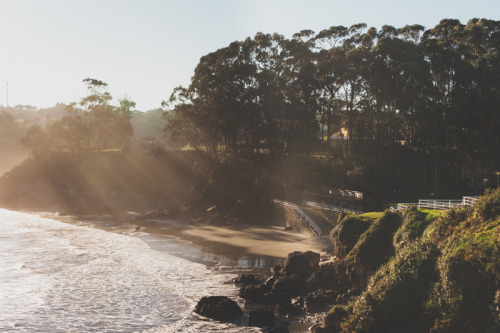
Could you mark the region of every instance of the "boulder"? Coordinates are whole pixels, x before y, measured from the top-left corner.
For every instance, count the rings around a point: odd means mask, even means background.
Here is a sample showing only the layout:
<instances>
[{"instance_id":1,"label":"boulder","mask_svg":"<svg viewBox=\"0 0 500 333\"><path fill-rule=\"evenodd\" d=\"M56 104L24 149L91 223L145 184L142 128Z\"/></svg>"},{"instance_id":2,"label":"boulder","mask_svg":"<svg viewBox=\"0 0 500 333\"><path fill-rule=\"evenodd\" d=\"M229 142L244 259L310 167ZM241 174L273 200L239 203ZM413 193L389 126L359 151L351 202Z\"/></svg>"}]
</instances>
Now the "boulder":
<instances>
[{"instance_id":1,"label":"boulder","mask_svg":"<svg viewBox=\"0 0 500 333\"><path fill-rule=\"evenodd\" d=\"M225 296L206 296L201 298L201 299L196 306L194 311L199 314L203 316L221 321L226 321L234 319L243 315L242 311L238 304L234 301Z\"/></svg>"},{"instance_id":2,"label":"boulder","mask_svg":"<svg viewBox=\"0 0 500 333\"><path fill-rule=\"evenodd\" d=\"M308 277L315 271L319 268L320 254L310 251L304 252L296 251L289 254L285 263L285 266L281 269L281 273L288 275L291 274L298 274L303 277Z\"/></svg>"},{"instance_id":3,"label":"boulder","mask_svg":"<svg viewBox=\"0 0 500 333\"><path fill-rule=\"evenodd\" d=\"M278 305L277 310L278 315L289 318L297 316L301 314L302 312L302 306L303 305L298 302L293 302L289 299L285 299L281 301L280 301Z\"/></svg>"},{"instance_id":4,"label":"boulder","mask_svg":"<svg viewBox=\"0 0 500 333\"><path fill-rule=\"evenodd\" d=\"M334 288L336 283L335 270L333 263L326 263L328 264L321 265L317 271L313 272L307 281L307 286L308 290L316 290L322 288Z\"/></svg>"},{"instance_id":5,"label":"boulder","mask_svg":"<svg viewBox=\"0 0 500 333\"><path fill-rule=\"evenodd\" d=\"M258 285L251 285L245 286L240 289L239 296L244 299L247 300L259 303L268 303L268 299L265 295L270 289L270 287L265 284L262 284Z\"/></svg>"},{"instance_id":6,"label":"boulder","mask_svg":"<svg viewBox=\"0 0 500 333\"><path fill-rule=\"evenodd\" d=\"M276 326L269 329L264 330L263 332L266 333L289 333L289 331L286 327L282 326Z\"/></svg>"},{"instance_id":7,"label":"boulder","mask_svg":"<svg viewBox=\"0 0 500 333\"><path fill-rule=\"evenodd\" d=\"M260 284L263 282L257 276L248 274L242 274L232 280L233 283L235 284L250 285L255 285Z\"/></svg>"},{"instance_id":8,"label":"boulder","mask_svg":"<svg viewBox=\"0 0 500 333\"><path fill-rule=\"evenodd\" d=\"M257 309L259 310L256 310L250 311L248 324L249 326L264 327L274 327L275 325L275 319L273 311L271 310Z\"/></svg>"},{"instance_id":9,"label":"boulder","mask_svg":"<svg viewBox=\"0 0 500 333\"><path fill-rule=\"evenodd\" d=\"M277 296L293 297L299 295L304 292L306 287L306 283L304 279L298 274L291 274L289 275L284 275L276 278L271 290L270 294ZM278 299L280 297L274 297Z\"/></svg>"},{"instance_id":10,"label":"boulder","mask_svg":"<svg viewBox=\"0 0 500 333\"><path fill-rule=\"evenodd\" d=\"M312 293L311 293L304 298L304 307L307 313L315 313L327 310L330 306L330 305L334 304L338 295L337 292L330 290L325 290L321 289L317 291Z\"/></svg>"}]
</instances>

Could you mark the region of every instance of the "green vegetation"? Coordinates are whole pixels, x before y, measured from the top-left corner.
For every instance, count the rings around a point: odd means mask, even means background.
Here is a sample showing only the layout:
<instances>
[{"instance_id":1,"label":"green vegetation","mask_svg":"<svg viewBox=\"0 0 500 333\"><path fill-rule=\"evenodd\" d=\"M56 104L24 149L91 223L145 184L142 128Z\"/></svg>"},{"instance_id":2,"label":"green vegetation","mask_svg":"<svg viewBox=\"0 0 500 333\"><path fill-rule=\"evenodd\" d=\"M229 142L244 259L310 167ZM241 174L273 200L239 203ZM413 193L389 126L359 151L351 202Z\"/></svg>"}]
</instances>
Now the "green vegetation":
<instances>
[{"instance_id":1,"label":"green vegetation","mask_svg":"<svg viewBox=\"0 0 500 333\"><path fill-rule=\"evenodd\" d=\"M0 113L0 174L1 174L22 161L26 157L26 153L22 149L19 143L20 138L24 133L24 129L16 120L12 114L2 109Z\"/></svg>"},{"instance_id":2,"label":"green vegetation","mask_svg":"<svg viewBox=\"0 0 500 333\"><path fill-rule=\"evenodd\" d=\"M78 107L75 102L66 107L66 115L59 120L45 124L45 129L38 124L31 125L19 142L30 151L31 156L38 157L54 152L81 152L100 151L110 149L121 149L130 143L133 134L130 122L131 112L135 106L134 102L122 98L118 107L110 106L109 102L112 97L106 90L107 84L99 80L88 78L82 81L87 85L89 94L81 99Z\"/></svg>"},{"instance_id":3,"label":"green vegetation","mask_svg":"<svg viewBox=\"0 0 500 333\"><path fill-rule=\"evenodd\" d=\"M386 213L379 219L373 222L360 237L352 249L342 261L348 266L354 262L363 268L352 270L350 277L356 287L358 271L367 272L383 259L383 254L394 251L370 277L366 286L357 283L363 292L346 306L335 306L325 320L327 332L498 332L500 328L500 188L483 195L474 207L461 208L452 210L445 214L437 214L431 211L410 208L400 215ZM352 217L348 217L342 223L353 222ZM392 238L393 246L387 246ZM400 222L398 230L394 232Z\"/></svg>"},{"instance_id":4,"label":"green vegetation","mask_svg":"<svg viewBox=\"0 0 500 333\"><path fill-rule=\"evenodd\" d=\"M196 149L204 148L216 155L218 146L231 153L246 153L250 158L263 153L278 156L284 154L306 156L317 152L330 173L342 169L342 177L323 179L323 183L335 182L339 188L343 182L351 188L382 197L435 193L480 192L487 185L493 185L492 174L500 163L499 114L500 88L497 78L500 59L500 22L484 19L471 19L466 25L452 19L445 19L427 31L420 25L409 25L399 28L384 26L379 30L361 23L349 27L335 26L316 33L305 29L288 39L281 35L257 33L253 38L234 42L201 58L188 87L178 87L163 105L169 109L167 127L170 139L186 143Z\"/></svg>"},{"instance_id":5,"label":"green vegetation","mask_svg":"<svg viewBox=\"0 0 500 333\"><path fill-rule=\"evenodd\" d=\"M386 262L388 258L394 254L394 251L392 242L394 231L395 233L400 224L400 218L398 214L390 212L385 212L382 216L371 223L366 231L361 234L353 248L349 252L345 259L350 264L359 264L367 266L373 269ZM377 251L373 251L376 247Z\"/></svg>"}]
</instances>

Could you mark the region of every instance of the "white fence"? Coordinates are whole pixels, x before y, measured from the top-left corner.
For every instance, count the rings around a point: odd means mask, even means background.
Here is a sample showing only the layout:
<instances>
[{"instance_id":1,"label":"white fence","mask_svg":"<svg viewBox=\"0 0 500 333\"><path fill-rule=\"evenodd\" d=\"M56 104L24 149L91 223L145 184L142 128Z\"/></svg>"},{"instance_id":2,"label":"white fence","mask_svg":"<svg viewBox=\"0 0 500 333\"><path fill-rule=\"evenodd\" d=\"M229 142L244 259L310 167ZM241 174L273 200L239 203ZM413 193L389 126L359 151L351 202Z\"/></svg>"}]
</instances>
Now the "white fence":
<instances>
[{"instance_id":1,"label":"white fence","mask_svg":"<svg viewBox=\"0 0 500 333\"><path fill-rule=\"evenodd\" d=\"M307 223L312 230L319 236L320 236L322 231L321 230L318 226L301 208L295 204L290 202L282 201L277 199L273 199L273 202L280 205L293 208L301 217L303 221Z\"/></svg>"},{"instance_id":2,"label":"white fence","mask_svg":"<svg viewBox=\"0 0 500 333\"><path fill-rule=\"evenodd\" d=\"M462 200L450 199L441 199L437 200L431 199L419 199L418 203L398 203L397 205L389 207L391 211L403 210L411 206L414 206L418 208L424 208L438 210L448 210L457 207L469 206L473 206L477 201L477 197L469 196L464 196Z\"/></svg>"},{"instance_id":3,"label":"white fence","mask_svg":"<svg viewBox=\"0 0 500 333\"><path fill-rule=\"evenodd\" d=\"M319 203L311 201L305 201L306 200L302 201L302 206L308 206L320 208L324 210L339 212L347 212L352 213L357 215L364 214L364 212L349 209L330 205L327 205L323 203Z\"/></svg>"}]
</instances>

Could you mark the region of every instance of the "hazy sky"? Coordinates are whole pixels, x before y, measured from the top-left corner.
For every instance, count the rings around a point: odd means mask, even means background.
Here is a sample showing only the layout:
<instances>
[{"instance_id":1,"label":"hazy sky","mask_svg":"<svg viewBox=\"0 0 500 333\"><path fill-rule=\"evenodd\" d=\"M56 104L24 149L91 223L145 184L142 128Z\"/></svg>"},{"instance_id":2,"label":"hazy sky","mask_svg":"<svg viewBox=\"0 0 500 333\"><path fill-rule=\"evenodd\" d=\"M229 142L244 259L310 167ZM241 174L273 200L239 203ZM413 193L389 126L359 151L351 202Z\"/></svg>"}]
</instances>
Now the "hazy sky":
<instances>
[{"instance_id":1,"label":"hazy sky","mask_svg":"<svg viewBox=\"0 0 500 333\"><path fill-rule=\"evenodd\" d=\"M115 102L125 96L135 101L138 109L143 111L160 107L161 101L168 98L174 87L181 85L187 86L200 57L232 42L254 36L257 32L272 33L277 32L288 37L301 30L310 29L317 32L335 25L350 25L362 22L377 28L387 24L397 27L418 23L430 28L444 18L456 18L464 24L473 17L500 20L500 0L421 0L417 1L373 0L159 0L0 0L0 105L6 105L7 82L9 82L9 106L25 104L41 107L53 106L58 102L67 103L78 101L86 92L82 80L88 77L102 80L107 83Z\"/></svg>"}]
</instances>

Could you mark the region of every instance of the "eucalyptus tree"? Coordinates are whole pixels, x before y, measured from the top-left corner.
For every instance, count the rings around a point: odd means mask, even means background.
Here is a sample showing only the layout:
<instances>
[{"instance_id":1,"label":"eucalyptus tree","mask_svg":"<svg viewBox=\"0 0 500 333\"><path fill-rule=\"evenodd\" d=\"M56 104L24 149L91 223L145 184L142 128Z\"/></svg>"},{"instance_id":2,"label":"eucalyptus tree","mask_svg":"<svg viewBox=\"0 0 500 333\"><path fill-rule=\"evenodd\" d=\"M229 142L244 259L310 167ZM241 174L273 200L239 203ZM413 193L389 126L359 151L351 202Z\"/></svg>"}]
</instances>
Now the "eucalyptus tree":
<instances>
[{"instance_id":1,"label":"eucalyptus tree","mask_svg":"<svg viewBox=\"0 0 500 333\"><path fill-rule=\"evenodd\" d=\"M82 98L79 104L71 103L66 108L66 115L59 120L46 125L46 129L34 127L28 130L22 143L31 149L34 155L41 155L37 152L71 152L75 153L111 149L120 149L127 145L131 140L133 132L130 122L130 109L135 107L135 102L125 99L120 100L120 107L114 107L108 103L113 98L106 90L107 84L102 81L88 78L82 81L88 86L88 95ZM34 138L38 138L41 143L37 143Z\"/></svg>"},{"instance_id":2,"label":"eucalyptus tree","mask_svg":"<svg viewBox=\"0 0 500 333\"><path fill-rule=\"evenodd\" d=\"M323 30L315 36L315 42L320 51L316 53L317 69L317 75L319 94L318 98L321 106L320 111L320 120L322 124L326 126L326 134L328 146L330 146L330 139L333 132L339 130L342 118L341 113L344 103L341 93L341 89L344 84L347 60L342 45L344 40L348 34L348 28L341 26L332 26L331 28Z\"/></svg>"},{"instance_id":3,"label":"eucalyptus tree","mask_svg":"<svg viewBox=\"0 0 500 333\"><path fill-rule=\"evenodd\" d=\"M165 132L169 134L169 138L174 141L191 145L194 149L199 150L205 145L216 156L218 144L220 140L220 131L219 124L214 107L210 103L211 99L210 96L199 96L193 88L176 87L168 100L161 103L163 107L170 110L164 113L164 118L166 119Z\"/></svg>"},{"instance_id":4,"label":"eucalyptus tree","mask_svg":"<svg viewBox=\"0 0 500 333\"><path fill-rule=\"evenodd\" d=\"M284 36L277 34L269 34L257 33L254 38L254 46L253 55L256 65L256 99L257 111L260 116L258 127L258 137L264 139L267 143L272 154L277 154L284 151L285 143L284 139L285 135L284 126L287 114L288 104L286 97L287 83L284 74L286 67L282 61L283 44Z\"/></svg>"},{"instance_id":5,"label":"eucalyptus tree","mask_svg":"<svg viewBox=\"0 0 500 333\"><path fill-rule=\"evenodd\" d=\"M314 44L314 32L310 30L304 30L295 34L291 40L284 39L280 41L282 49L281 55L282 77L285 81L286 88L284 91L287 107L286 116L283 121L283 127L284 139L287 151L304 152L310 152L311 144L317 143L318 124L316 115L318 111L318 101L317 97L318 83L316 76L317 70L317 63L312 48Z\"/></svg>"},{"instance_id":6,"label":"eucalyptus tree","mask_svg":"<svg viewBox=\"0 0 500 333\"><path fill-rule=\"evenodd\" d=\"M342 42L342 51L344 54L344 60L342 82L342 86L340 89L340 96L343 100L342 119L347 125L348 132L347 143L347 157L350 161L351 155L352 142L361 141L359 140L366 138L366 122L365 117L367 109L366 104L366 79L367 71L376 34L376 30L373 28L367 29L366 23L359 23L348 28L346 37Z\"/></svg>"},{"instance_id":7,"label":"eucalyptus tree","mask_svg":"<svg viewBox=\"0 0 500 333\"><path fill-rule=\"evenodd\" d=\"M424 28L418 25L406 26L400 29L385 25L377 34L377 40L372 51L370 63L368 67L366 91L371 100L370 104L372 111L368 117L371 123L369 130L370 136L383 148L398 142L403 142L410 147L413 143L415 132L414 126L418 110L423 106L426 99L426 93L428 67L424 60L424 56L418 45L419 37Z\"/></svg>"}]
</instances>

